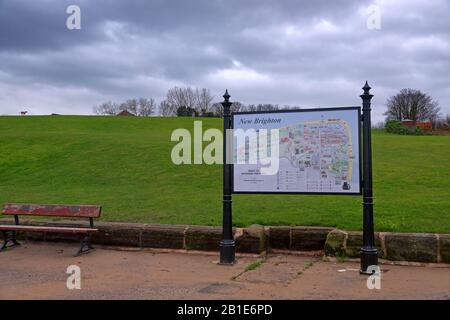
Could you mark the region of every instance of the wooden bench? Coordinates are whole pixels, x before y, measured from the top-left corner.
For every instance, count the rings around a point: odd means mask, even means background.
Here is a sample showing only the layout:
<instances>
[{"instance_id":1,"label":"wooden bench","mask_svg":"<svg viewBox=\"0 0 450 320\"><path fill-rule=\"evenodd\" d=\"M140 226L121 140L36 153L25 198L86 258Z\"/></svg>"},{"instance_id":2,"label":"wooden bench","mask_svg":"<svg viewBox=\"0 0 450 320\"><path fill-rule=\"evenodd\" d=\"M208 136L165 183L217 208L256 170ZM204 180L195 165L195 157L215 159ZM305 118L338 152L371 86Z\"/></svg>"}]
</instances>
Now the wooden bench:
<instances>
[{"instance_id":1,"label":"wooden bench","mask_svg":"<svg viewBox=\"0 0 450 320\"><path fill-rule=\"evenodd\" d=\"M89 205L47 205L25 204L5 204L2 213L4 215L14 215L14 225L0 225L0 232L1 230L5 239L0 251L12 246L20 245L16 239L16 231L31 232L61 233L80 234L80 247L75 256L85 253L93 249L91 242L91 234L99 231L94 226L94 218L100 217L101 213L101 207ZM77 227L37 226L19 225L19 216L57 217L76 218L88 218L91 226L86 228ZM12 243L9 247L7 243Z\"/></svg>"}]
</instances>

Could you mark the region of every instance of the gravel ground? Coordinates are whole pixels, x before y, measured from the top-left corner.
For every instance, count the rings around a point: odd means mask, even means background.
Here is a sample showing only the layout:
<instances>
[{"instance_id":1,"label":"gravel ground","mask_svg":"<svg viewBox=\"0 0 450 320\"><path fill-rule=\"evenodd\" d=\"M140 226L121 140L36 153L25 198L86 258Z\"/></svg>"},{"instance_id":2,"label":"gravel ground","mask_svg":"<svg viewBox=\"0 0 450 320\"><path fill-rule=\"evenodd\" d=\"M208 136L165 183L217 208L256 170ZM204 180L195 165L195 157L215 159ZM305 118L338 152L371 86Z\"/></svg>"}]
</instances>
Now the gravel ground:
<instances>
[{"instance_id":1,"label":"gravel ground","mask_svg":"<svg viewBox=\"0 0 450 320\"><path fill-rule=\"evenodd\" d=\"M211 253L113 249L101 247L86 255L79 257L71 257L77 248L77 244L47 243L29 242L0 253L0 299L7 299L450 299L450 267L441 265L411 266L381 265L381 289L367 289L367 276L359 275L357 262L333 262L323 261L322 257L278 254L271 254L265 259L253 255L239 256L237 264L233 266L225 266L217 265L218 253ZM81 273L81 289L69 290L66 285L69 276L66 272L69 265L79 266Z\"/></svg>"}]
</instances>

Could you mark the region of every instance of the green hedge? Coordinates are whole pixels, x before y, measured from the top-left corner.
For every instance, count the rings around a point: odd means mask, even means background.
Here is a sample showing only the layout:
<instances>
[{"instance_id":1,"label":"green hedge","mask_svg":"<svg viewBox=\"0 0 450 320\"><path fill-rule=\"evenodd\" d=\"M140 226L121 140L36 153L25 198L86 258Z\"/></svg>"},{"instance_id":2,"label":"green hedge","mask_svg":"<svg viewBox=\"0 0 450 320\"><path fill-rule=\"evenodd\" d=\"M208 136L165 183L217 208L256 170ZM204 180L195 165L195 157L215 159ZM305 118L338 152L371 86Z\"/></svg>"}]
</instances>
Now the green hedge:
<instances>
[{"instance_id":1,"label":"green hedge","mask_svg":"<svg viewBox=\"0 0 450 320\"><path fill-rule=\"evenodd\" d=\"M400 121L394 120L388 120L385 125L385 128L386 132L391 133L405 135L421 135L423 134L422 130L418 127L417 127L413 130L411 130L407 127L401 125Z\"/></svg>"}]
</instances>

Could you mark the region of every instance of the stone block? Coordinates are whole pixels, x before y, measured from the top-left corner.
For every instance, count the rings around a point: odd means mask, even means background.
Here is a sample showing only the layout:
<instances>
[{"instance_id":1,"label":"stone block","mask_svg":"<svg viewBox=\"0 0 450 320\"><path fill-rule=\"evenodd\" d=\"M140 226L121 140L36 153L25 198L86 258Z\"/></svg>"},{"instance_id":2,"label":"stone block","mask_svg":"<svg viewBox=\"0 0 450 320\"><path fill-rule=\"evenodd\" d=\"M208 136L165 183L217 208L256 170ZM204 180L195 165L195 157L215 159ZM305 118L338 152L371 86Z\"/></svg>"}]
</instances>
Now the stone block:
<instances>
[{"instance_id":1,"label":"stone block","mask_svg":"<svg viewBox=\"0 0 450 320\"><path fill-rule=\"evenodd\" d=\"M395 261L405 261L428 262L437 262L437 237L433 234L424 234L417 233L413 234L407 233L387 233L385 236L386 258Z\"/></svg>"},{"instance_id":2,"label":"stone block","mask_svg":"<svg viewBox=\"0 0 450 320\"><path fill-rule=\"evenodd\" d=\"M291 230L291 250L307 251L310 250L323 250L326 242L328 233L332 230L331 228L317 227L292 227Z\"/></svg>"},{"instance_id":3,"label":"stone block","mask_svg":"<svg viewBox=\"0 0 450 320\"><path fill-rule=\"evenodd\" d=\"M243 229L241 234L235 238L236 244L236 250L239 252L260 253L266 250L265 245L265 231L263 226L259 225L253 225L248 228Z\"/></svg>"},{"instance_id":4,"label":"stone block","mask_svg":"<svg viewBox=\"0 0 450 320\"><path fill-rule=\"evenodd\" d=\"M325 244L325 254L329 256L334 256L341 257L345 256L345 245L346 233L340 230L336 229L331 231L330 231L327 236Z\"/></svg>"},{"instance_id":5,"label":"stone block","mask_svg":"<svg viewBox=\"0 0 450 320\"><path fill-rule=\"evenodd\" d=\"M185 233L185 239L186 249L194 250L217 251L219 250L219 244L222 239L222 227L198 226L189 226Z\"/></svg>"},{"instance_id":6,"label":"stone block","mask_svg":"<svg viewBox=\"0 0 450 320\"><path fill-rule=\"evenodd\" d=\"M184 233L187 227L182 225L145 225L143 229L142 234L141 243L142 247L157 248L184 249Z\"/></svg>"},{"instance_id":7,"label":"stone block","mask_svg":"<svg viewBox=\"0 0 450 320\"><path fill-rule=\"evenodd\" d=\"M269 229L268 240L268 244L270 248L278 249L282 249L286 250L290 249L290 241L291 229L290 227L282 226L271 226Z\"/></svg>"}]
</instances>

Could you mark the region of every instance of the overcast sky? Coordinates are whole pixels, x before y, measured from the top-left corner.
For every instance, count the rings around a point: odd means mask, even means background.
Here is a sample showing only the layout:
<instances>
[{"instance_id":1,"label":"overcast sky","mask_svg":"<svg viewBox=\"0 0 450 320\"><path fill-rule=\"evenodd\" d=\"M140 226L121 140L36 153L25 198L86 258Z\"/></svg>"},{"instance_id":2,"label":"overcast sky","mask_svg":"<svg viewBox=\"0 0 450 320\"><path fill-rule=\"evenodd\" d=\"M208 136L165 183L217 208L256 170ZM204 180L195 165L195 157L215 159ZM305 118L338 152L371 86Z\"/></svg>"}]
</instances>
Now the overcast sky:
<instances>
[{"instance_id":1,"label":"overcast sky","mask_svg":"<svg viewBox=\"0 0 450 320\"><path fill-rule=\"evenodd\" d=\"M118 102L133 97L153 97L159 102L171 86L208 87L217 101L221 101L224 90L228 88L233 100L249 103L267 103L297 105L307 107L360 105L361 88L367 79L372 87L375 121L382 121L386 98L404 87L420 89L439 101L443 114L450 113L450 0L402 0L378 1L344 0L340 1L260 0L97 0L93 1L35 0L0 0L0 114L16 114L25 109L32 114L91 114L93 105L109 100ZM81 8L81 30L67 30L67 7L74 4ZM367 21L373 12L367 8L375 3L381 11L380 30L367 28Z\"/></svg>"}]
</instances>

